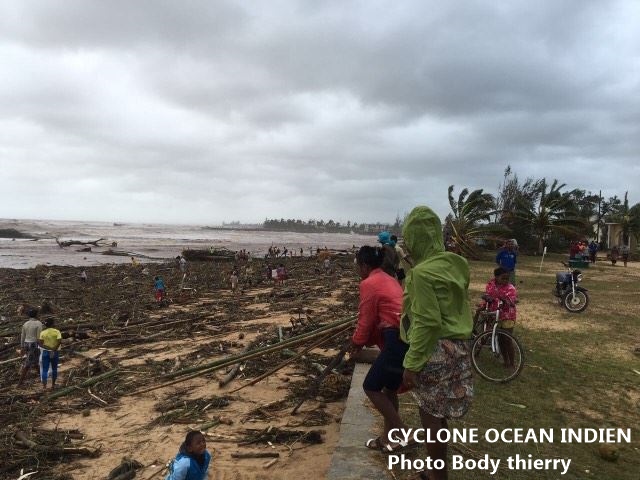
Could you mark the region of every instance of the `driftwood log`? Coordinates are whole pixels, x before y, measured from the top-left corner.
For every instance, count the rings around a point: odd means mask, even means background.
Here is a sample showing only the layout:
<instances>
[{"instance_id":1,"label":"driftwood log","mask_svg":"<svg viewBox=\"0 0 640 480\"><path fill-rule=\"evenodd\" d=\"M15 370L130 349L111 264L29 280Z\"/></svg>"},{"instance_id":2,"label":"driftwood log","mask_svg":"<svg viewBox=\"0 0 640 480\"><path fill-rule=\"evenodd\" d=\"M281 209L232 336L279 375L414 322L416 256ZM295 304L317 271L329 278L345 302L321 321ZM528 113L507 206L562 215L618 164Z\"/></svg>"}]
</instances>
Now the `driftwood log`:
<instances>
[{"instance_id":1,"label":"driftwood log","mask_svg":"<svg viewBox=\"0 0 640 480\"><path fill-rule=\"evenodd\" d=\"M219 382L219 387L221 388L225 386L229 383L236 377L240 370L242 363L237 363ZM251 342L242 350L241 354L245 354L251 350L255 346L255 342Z\"/></svg>"},{"instance_id":2,"label":"driftwood log","mask_svg":"<svg viewBox=\"0 0 640 480\"><path fill-rule=\"evenodd\" d=\"M102 238L93 241L88 241L72 240L60 241L58 237L55 237L56 242L60 248L68 247L75 245L93 245L99 248L99 242L106 240Z\"/></svg>"}]
</instances>

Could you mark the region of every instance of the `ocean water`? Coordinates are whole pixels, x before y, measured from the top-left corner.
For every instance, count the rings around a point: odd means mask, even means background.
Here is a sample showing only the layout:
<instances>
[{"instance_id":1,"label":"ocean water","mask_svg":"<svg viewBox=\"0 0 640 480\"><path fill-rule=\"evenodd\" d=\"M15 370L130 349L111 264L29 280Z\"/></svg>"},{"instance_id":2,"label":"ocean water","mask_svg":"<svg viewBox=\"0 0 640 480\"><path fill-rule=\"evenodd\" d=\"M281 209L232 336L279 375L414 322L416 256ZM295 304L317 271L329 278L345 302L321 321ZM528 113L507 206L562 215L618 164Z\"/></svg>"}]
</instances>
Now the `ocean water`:
<instances>
[{"instance_id":1,"label":"ocean water","mask_svg":"<svg viewBox=\"0 0 640 480\"><path fill-rule=\"evenodd\" d=\"M115 250L149 258L137 258L141 262L162 261L176 257L185 248L205 249L211 246L233 250L247 249L255 256L263 256L271 245L299 252L303 247L305 257L309 255L309 247L313 248L346 249L356 246L376 244L376 235L280 232L233 229L212 229L202 226L143 224L116 224L100 222L81 222L38 220L0 220L0 229L11 228L43 238L36 241L20 239L0 239L0 268L29 268L40 265L88 266L115 263L131 263L129 256L102 255L109 249L112 242L118 242ZM92 247L92 252L79 252L83 246L58 247L55 236L62 240L73 240L90 241L105 238L104 247Z\"/></svg>"}]
</instances>

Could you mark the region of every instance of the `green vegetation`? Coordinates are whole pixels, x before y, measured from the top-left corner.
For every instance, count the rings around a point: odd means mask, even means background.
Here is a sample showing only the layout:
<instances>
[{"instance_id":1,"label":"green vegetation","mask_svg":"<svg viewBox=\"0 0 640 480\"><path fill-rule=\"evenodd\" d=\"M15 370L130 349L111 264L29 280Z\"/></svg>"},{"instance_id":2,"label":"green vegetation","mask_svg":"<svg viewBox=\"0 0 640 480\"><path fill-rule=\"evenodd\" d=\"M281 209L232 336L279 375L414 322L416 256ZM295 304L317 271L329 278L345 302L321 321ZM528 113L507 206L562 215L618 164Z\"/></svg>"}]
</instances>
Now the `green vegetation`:
<instances>
[{"instance_id":1,"label":"green vegetation","mask_svg":"<svg viewBox=\"0 0 640 480\"><path fill-rule=\"evenodd\" d=\"M265 219L263 226L264 230L305 232L318 232L343 233L376 234L384 229L400 235L402 222L398 215L394 224L382 223L360 223L348 221L345 223L337 222L331 219L327 221L311 219L304 221L300 219Z\"/></svg>"},{"instance_id":2,"label":"green vegetation","mask_svg":"<svg viewBox=\"0 0 640 480\"><path fill-rule=\"evenodd\" d=\"M467 189L463 189L458 200L454 201L452 194L453 186L449 186L449 201L452 211L445 221L445 235L451 248L469 258L478 258L478 244L501 237L517 239L522 250L541 253L545 246L552 252L566 251L571 240L593 239L597 241L607 238L607 223L619 223L623 230L623 241L628 245L630 237L640 240L640 203L630 207L626 192L623 202L616 196L604 198L600 192L594 193L581 189L565 190L566 184L545 178L521 180L508 166L495 197L478 189L469 194Z\"/></svg>"},{"instance_id":3,"label":"green vegetation","mask_svg":"<svg viewBox=\"0 0 640 480\"><path fill-rule=\"evenodd\" d=\"M540 258L524 257L519 260L518 277L519 296L518 321L515 332L525 348L525 369L513 383L502 385L491 384L476 377L474 402L468 415L460 421L450 422L450 428L478 428L482 435L488 428L553 428L557 434L559 428L632 428L632 443L619 445L619 460L612 462L605 460L598 455L598 444L531 443L527 444L482 443L466 445L453 445L448 454L462 455L466 458L481 458L486 452L493 458L505 459L516 454L538 458L572 458L569 472L562 477L558 471L518 471L501 468L494 477L480 470L450 472L450 479L481 479L490 478L514 480L539 478L572 480L589 479L637 480L640 468L640 357L634 351L640 344L637 334L640 291L640 268L615 266L603 261L584 271L584 286L590 290L591 302L584 314L572 314L560 307L551 294L556 272L562 270L560 255L548 255L539 273ZM474 304L479 298L494 266L492 257L470 263L472 268L471 299ZM401 399L403 415L410 426L420 426L415 403L411 395L403 395ZM426 450L422 448L407 452L413 458L426 458ZM395 471L397 478L404 480L412 477Z\"/></svg>"},{"instance_id":4,"label":"green vegetation","mask_svg":"<svg viewBox=\"0 0 640 480\"><path fill-rule=\"evenodd\" d=\"M456 201L453 196L454 185L451 185L448 190L448 198L452 213L448 215L445 221L445 230L461 253L468 257L477 258L476 241L496 233L504 233L505 228L497 224L488 223L491 216L497 214L495 198L491 194L483 193L482 188L469 193L468 189L462 189Z\"/></svg>"}]
</instances>

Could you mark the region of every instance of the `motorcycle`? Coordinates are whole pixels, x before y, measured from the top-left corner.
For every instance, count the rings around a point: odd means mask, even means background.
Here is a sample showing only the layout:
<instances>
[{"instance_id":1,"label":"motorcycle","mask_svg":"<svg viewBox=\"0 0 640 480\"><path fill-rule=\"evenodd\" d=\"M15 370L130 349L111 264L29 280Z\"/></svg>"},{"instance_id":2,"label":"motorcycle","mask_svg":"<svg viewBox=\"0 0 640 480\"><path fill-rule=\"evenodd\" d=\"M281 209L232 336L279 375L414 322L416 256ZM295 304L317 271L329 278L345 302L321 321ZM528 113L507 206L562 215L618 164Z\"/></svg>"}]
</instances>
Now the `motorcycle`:
<instances>
[{"instance_id":1,"label":"motorcycle","mask_svg":"<svg viewBox=\"0 0 640 480\"><path fill-rule=\"evenodd\" d=\"M567 272L558 272L556 275L556 287L553 293L558 299L559 303L565 307L570 312L575 313L579 313L585 310L588 306L589 300L588 290L578 285L583 280L583 276L580 270L572 268L564 262L560 262L567 268Z\"/></svg>"}]
</instances>

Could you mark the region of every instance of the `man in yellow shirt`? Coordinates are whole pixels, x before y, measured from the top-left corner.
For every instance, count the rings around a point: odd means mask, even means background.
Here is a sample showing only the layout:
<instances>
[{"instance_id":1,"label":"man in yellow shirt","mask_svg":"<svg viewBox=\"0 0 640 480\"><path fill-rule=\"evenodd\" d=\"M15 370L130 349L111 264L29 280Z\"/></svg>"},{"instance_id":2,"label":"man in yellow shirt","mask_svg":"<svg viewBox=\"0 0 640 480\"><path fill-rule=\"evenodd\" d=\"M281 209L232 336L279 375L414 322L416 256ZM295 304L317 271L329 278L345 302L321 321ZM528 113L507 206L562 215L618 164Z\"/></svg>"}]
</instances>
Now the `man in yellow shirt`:
<instances>
[{"instance_id":1,"label":"man in yellow shirt","mask_svg":"<svg viewBox=\"0 0 640 480\"><path fill-rule=\"evenodd\" d=\"M57 371L59 360L59 349L62 339L61 332L54 328L54 318L48 318L45 322L45 329L41 331L39 338L39 344L41 351L40 359L41 379L44 387L46 390L49 367L51 366L51 374L52 384L51 388L54 389L57 376Z\"/></svg>"}]
</instances>

